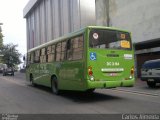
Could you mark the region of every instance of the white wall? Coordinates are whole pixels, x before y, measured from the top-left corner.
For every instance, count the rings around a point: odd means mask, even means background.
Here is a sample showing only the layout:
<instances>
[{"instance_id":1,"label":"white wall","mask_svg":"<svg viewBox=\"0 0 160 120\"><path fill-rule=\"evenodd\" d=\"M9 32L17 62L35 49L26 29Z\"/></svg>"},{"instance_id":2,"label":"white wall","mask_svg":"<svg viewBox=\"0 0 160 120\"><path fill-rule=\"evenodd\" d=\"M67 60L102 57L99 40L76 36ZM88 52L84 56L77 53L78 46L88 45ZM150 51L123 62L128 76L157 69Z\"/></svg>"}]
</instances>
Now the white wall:
<instances>
[{"instance_id":1,"label":"white wall","mask_svg":"<svg viewBox=\"0 0 160 120\"><path fill-rule=\"evenodd\" d=\"M110 26L116 27L128 30L132 32L133 42L140 42L153 39L160 38L160 0L109 0L109 12L108 11L108 9L106 8L108 5L106 1L104 0L96 0L96 21L97 25L105 25L107 26L107 11L109 13L109 22L108 20Z\"/></svg>"}]
</instances>

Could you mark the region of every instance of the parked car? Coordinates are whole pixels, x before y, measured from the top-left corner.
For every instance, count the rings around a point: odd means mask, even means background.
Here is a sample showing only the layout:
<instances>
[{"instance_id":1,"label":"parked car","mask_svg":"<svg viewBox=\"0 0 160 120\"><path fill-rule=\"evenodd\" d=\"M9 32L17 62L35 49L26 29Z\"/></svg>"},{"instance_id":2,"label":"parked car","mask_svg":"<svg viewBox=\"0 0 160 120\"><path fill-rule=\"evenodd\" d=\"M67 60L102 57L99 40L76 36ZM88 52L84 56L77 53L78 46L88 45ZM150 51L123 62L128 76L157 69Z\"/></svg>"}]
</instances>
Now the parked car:
<instances>
[{"instance_id":1,"label":"parked car","mask_svg":"<svg viewBox=\"0 0 160 120\"><path fill-rule=\"evenodd\" d=\"M157 60L151 60L147 61L142 65L141 72L141 79L142 81L146 81L148 86L153 88L154 87L156 86L156 83L160 83L160 59L155 59Z\"/></svg>"},{"instance_id":2,"label":"parked car","mask_svg":"<svg viewBox=\"0 0 160 120\"><path fill-rule=\"evenodd\" d=\"M6 64L4 64L3 69L3 76L10 75L14 76L14 69L11 67L8 68Z\"/></svg>"},{"instance_id":3,"label":"parked car","mask_svg":"<svg viewBox=\"0 0 160 120\"><path fill-rule=\"evenodd\" d=\"M3 65L5 64L1 63L0 64L0 73L4 72L3 71Z\"/></svg>"}]
</instances>

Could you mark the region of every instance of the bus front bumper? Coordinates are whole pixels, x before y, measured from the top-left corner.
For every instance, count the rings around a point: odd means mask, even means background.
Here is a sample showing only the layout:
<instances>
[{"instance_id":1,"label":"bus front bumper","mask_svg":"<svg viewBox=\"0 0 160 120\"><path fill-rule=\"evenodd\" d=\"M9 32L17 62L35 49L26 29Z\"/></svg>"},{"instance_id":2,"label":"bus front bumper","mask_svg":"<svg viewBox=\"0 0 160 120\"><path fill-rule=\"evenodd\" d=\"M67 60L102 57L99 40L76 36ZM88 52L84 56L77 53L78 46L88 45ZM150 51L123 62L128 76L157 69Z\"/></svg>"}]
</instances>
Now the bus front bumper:
<instances>
[{"instance_id":1,"label":"bus front bumper","mask_svg":"<svg viewBox=\"0 0 160 120\"><path fill-rule=\"evenodd\" d=\"M129 79L131 80L127 80L115 81L92 81L88 80L88 87L89 89L96 88L108 88L123 87L130 87L134 86L135 80L133 79Z\"/></svg>"}]
</instances>

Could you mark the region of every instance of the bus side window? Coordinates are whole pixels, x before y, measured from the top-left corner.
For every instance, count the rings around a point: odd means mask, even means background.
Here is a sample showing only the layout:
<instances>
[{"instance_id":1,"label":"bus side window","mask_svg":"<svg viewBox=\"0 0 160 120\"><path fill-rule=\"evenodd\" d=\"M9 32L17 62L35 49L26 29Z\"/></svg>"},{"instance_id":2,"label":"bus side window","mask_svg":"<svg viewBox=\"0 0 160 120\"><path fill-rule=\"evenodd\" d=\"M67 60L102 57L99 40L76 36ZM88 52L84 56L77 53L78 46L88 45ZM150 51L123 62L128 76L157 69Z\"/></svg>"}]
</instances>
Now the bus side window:
<instances>
[{"instance_id":1,"label":"bus side window","mask_svg":"<svg viewBox=\"0 0 160 120\"><path fill-rule=\"evenodd\" d=\"M61 61L61 42L59 43L57 43L56 48L56 61Z\"/></svg>"},{"instance_id":2,"label":"bus side window","mask_svg":"<svg viewBox=\"0 0 160 120\"><path fill-rule=\"evenodd\" d=\"M34 63L39 63L40 61L40 50L36 50L34 54Z\"/></svg>"},{"instance_id":3,"label":"bus side window","mask_svg":"<svg viewBox=\"0 0 160 120\"><path fill-rule=\"evenodd\" d=\"M47 62L51 62L55 61L55 45L50 45L52 46L48 46L47 49Z\"/></svg>"},{"instance_id":4,"label":"bus side window","mask_svg":"<svg viewBox=\"0 0 160 120\"><path fill-rule=\"evenodd\" d=\"M71 41L70 38L67 42L67 50L71 49Z\"/></svg>"},{"instance_id":5,"label":"bus side window","mask_svg":"<svg viewBox=\"0 0 160 120\"><path fill-rule=\"evenodd\" d=\"M29 52L27 55L27 64L28 66L31 62L31 54Z\"/></svg>"},{"instance_id":6,"label":"bus side window","mask_svg":"<svg viewBox=\"0 0 160 120\"><path fill-rule=\"evenodd\" d=\"M61 61L65 60L66 58L65 54L66 52L65 53L66 49L66 41L65 41L61 43L63 44L62 45L61 56Z\"/></svg>"},{"instance_id":7,"label":"bus side window","mask_svg":"<svg viewBox=\"0 0 160 120\"><path fill-rule=\"evenodd\" d=\"M47 48L47 54L50 54L52 49L51 45L50 47L49 45Z\"/></svg>"},{"instance_id":8,"label":"bus side window","mask_svg":"<svg viewBox=\"0 0 160 120\"><path fill-rule=\"evenodd\" d=\"M45 63L47 61L46 52L46 48L42 48L41 50L40 63Z\"/></svg>"},{"instance_id":9,"label":"bus side window","mask_svg":"<svg viewBox=\"0 0 160 120\"><path fill-rule=\"evenodd\" d=\"M31 64L34 63L34 53L33 52L31 53L30 62Z\"/></svg>"},{"instance_id":10,"label":"bus side window","mask_svg":"<svg viewBox=\"0 0 160 120\"><path fill-rule=\"evenodd\" d=\"M52 45L52 52L51 50L52 56L52 60L55 61L55 45Z\"/></svg>"},{"instance_id":11,"label":"bus side window","mask_svg":"<svg viewBox=\"0 0 160 120\"><path fill-rule=\"evenodd\" d=\"M53 58L52 50L52 46L48 46L47 49L47 62L52 62L54 57Z\"/></svg>"},{"instance_id":12,"label":"bus side window","mask_svg":"<svg viewBox=\"0 0 160 120\"><path fill-rule=\"evenodd\" d=\"M67 51L66 49L67 55L66 56L67 60L72 60L72 43L70 38L67 42Z\"/></svg>"},{"instance_id":13,"label":"bus side window","mask_svg":"<svg viewBox=\"0 0 160 120\"><path fill-rule=\"evenodd\" d=\"M73 60L78 60L83 58L83 48L84 44L83 40L83 36L82 35L77 37L71 40L73 40Z\"/></svg>"}]
</instances>

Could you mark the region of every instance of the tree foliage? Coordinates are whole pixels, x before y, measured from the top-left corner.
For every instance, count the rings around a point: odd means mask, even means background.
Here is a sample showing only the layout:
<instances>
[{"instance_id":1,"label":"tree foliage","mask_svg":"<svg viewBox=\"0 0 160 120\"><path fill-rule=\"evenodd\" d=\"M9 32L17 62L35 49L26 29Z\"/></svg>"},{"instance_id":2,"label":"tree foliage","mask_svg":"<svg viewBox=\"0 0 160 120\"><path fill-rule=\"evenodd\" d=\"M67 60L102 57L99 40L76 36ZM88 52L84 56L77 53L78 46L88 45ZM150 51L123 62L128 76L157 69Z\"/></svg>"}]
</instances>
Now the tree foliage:
<instances>
[{"instance_id":1,"label":"tree foliage","mask_svg":"<svg viewBox=\"0 0 160 120\"><path fill-rule=\"evenodd\" d=\"M21 58L21 55L16 48L18 45L8 44L7 45L3 45L1 49L1 54L3 55L2 59L3 63L8 65L8 67L15 67L13 66L17 65L21 63L20 56Z\"/></svg>"},{"instance_id":2,"label":"tree foliage","mask_svg":"<svg viewBox=\"0 0 160 120\"><path fill-rule=\"evenodd\" d=\"M3 45L3 37L4 37L2 33L1 26L0 27L0 49Z\"/></svg>"}]
</instances>

